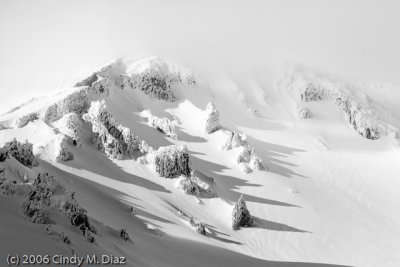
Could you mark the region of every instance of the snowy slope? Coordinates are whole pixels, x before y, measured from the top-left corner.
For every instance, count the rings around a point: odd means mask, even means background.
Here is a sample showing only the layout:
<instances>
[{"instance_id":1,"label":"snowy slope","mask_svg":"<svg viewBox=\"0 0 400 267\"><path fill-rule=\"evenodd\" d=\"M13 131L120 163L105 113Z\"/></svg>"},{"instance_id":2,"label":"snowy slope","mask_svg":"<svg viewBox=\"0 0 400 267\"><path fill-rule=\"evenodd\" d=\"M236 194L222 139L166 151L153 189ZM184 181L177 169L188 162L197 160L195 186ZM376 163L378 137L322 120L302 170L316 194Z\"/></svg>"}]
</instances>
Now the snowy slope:
<instances>
[{"instance_id":1,"label":"snowy slope","mask_svg":"<svg viewBox=\"0 0 400 267\"><path fill-rule=\"evenodd\" d=\"M70 236L73 245L67 248L60 242L41 232L46 226L30 223L19 208L21 196L1 196L1 229L1 238L6 241L11 234L16 242L1 242L1 257L20 248L31 253L69 254L71 247L79 256L93 253L126 256L129 266L324 266L400 266L400 220L399 195L400 151L395 137L400 120L398 90L391 88L375 90L376 86L353 85L301 67L285 69L273 87L257 77L239 77L226 75L207 81L207 77L197 77L188 69L153 58L130 62L118 61L100 69L83 82L52 95L33 100L0 117L0 146L15 137L32 143L39 165L30 169L33 173L48 172L70 192L75 192L80 205L86 209L98 232L95 244L88 243L59 213L55 215L55 226ZM108 156L94 146L91 125L85 117L91 104L103 99L105 108L118 129L127 128L154 149L175 144L186 145L195 175L210 184L215 194L203 196L187 195L177 186L179 179L160 178L151 166L142 163L140 157L149 152L142 152L126 158ZM375 140L365 138L350 124L342 107L330 98L303 102L299 97L309 83L339 91L356 102L367 119L378 123L382 128L382 136ZM245 174L237 163L237 154L242 151L240 146L227 151L222 148L231 134L236 131L246 135L246 143L266 166L268 170L254 170ZM242 193L256 226L233 231L231 226L233 206ZM209 134L204 131L205 110L211 99L219 113L219 130ZM148 111L153 116L174 121L177 139L168 137L164 132L148 122ZM206 223L207 236L198 234L184 214ZM66 150L73 155L72 160L64 161L56 160L64 137ZM308 107L313 115L310 119L298 119L298 106ZM26 172L21 164L11 164L8 158L0 166L16 171ZM38 114L18 129L18 119L30 113ZM121 229L126 229L134 243L127 243L118 236ZM105 138L112 149L120 138L106 133ZM77 114L76 131L68 125L71 112ZM75 98L65 99L77 92L85 97L83 102ZM166 89L162 94L146 82ZM81 145L73 145L78 140Z\"/></svg>"}]
</instances>

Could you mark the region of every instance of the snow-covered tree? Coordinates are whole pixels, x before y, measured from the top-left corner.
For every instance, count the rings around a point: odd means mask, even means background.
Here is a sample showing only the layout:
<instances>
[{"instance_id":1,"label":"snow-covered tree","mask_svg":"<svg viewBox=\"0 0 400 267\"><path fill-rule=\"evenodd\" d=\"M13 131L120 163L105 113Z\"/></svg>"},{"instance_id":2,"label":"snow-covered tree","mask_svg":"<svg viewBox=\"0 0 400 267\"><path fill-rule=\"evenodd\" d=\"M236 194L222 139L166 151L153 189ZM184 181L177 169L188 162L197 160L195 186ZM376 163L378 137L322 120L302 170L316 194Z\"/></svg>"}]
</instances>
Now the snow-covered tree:
<instances>
[{"instance_id":1,"label":"snow-covered tree","mask_svg":"<svg viewBox=\"0 0 400 267\"><path fill-rule=\"evenodd\" d=\"M219 124L219 112L216 108L213 101L210 101L207 105L205 112L204 127L206 133L209 134L219 129L220 125Z\"/></svg>"},{"instance_id":2,"label":"snow-covered tree","mask_svg":"<svg viewBox=\"0 0 400 267\"><path fill-rule=\"evenodd\" d=\"M250 214L245 201L243 195L241 195L233 210L232 215L232 226L233 230L237 230L241 227L250 227L254 225L254 221Z\"/></svg>"}]
</instances>

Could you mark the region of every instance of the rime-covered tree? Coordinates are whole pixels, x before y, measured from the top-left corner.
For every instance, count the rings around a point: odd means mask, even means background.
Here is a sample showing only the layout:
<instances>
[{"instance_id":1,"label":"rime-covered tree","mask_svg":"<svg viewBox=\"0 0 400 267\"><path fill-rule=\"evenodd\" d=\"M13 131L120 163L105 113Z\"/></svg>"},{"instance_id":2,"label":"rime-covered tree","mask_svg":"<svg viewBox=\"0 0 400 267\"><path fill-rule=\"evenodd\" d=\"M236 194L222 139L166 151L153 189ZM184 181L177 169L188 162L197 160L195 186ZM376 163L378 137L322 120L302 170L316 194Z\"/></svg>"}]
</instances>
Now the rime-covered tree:
<instances>
[{"instance_id":1,"label":"rime-covered tree","mask_svg":"<svg viewBox=\"0 0 400 267\"><path fill-rule=\"evenodd\" d=\"M241 227L250 227L254 225L254 222L247 207L246 203L243 197L243 195L241 195L233 210L232 215L232 226L233 230L237 230Z\"/></svg>"}]
</instances>

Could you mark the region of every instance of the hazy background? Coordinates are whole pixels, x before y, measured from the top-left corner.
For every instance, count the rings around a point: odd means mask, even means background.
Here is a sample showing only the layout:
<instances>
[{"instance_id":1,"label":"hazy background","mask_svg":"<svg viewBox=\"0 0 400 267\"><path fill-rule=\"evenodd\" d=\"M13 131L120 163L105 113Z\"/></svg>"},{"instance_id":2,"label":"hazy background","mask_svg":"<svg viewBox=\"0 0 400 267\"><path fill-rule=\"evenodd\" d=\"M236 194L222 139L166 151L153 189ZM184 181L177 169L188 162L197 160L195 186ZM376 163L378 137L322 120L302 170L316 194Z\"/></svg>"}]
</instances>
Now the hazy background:
<instances>
[{"instance_id":1,"label":"hazy background","mask_svg":"<svg viewBox=\"0 0 400 267\"><path fill-rule=\"evenodd\" d=\"M238 72L265 72L266 76L279 71L284 61L294 61L354 79L376 82L399 82L400 78L400 30L400 1L348 1L299 0L253 1L190 1L186 0L134 1L113 0L73 1L36 0L32 1L0 0L0 112L21 101L43 94L68 80L121 56L131 57L153 55L174 59L204 70L228 66Z\"/></svg>"}]
</instances>

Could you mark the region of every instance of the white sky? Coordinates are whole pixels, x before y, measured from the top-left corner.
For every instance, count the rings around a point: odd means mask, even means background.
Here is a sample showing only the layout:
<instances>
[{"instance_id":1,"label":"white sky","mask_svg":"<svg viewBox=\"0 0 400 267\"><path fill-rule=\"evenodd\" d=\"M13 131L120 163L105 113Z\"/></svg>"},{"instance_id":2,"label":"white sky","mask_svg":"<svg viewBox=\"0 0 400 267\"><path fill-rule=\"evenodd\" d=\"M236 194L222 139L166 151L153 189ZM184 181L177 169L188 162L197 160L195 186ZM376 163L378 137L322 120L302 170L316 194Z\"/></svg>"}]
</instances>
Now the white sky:
<instances>
[{"instance_id":1,"label":"white sky","mask_svg":"<svg viewBox=\"0 0 400 267\"><path fill-rule=\"evenodd\" d=\"M0 0L0 112L36 95L41 95L68 80L121 56L158 55L205 68L221 65L232 67L238 72L255 69L262 72L280 71L281 64L286 60L294 61L330 72L366 81L400 83L400 1L303 0L249 1L168 0L153 1L115 0L109 1L95 0L91 1L75 0L62 1L46 0Z\"/></svg>"}]
</instances>

